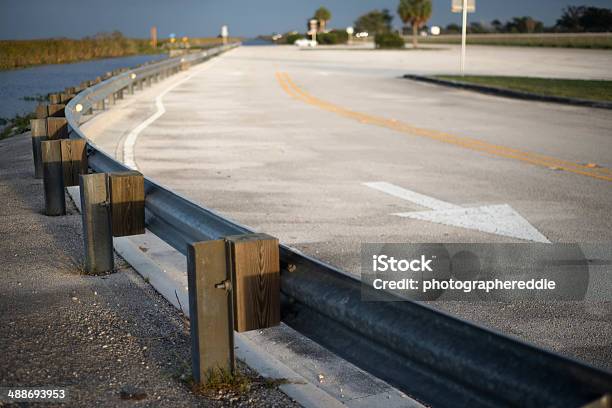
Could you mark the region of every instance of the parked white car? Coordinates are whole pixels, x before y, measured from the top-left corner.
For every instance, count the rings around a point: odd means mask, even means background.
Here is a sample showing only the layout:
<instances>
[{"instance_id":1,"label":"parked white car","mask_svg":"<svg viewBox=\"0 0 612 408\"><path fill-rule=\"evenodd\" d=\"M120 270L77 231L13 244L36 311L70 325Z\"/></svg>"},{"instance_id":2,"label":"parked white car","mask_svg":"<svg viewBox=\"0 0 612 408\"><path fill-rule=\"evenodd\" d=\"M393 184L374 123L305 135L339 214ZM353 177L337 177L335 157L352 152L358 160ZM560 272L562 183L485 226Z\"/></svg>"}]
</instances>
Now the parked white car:
<instances>
[{"instance_id":1,"label":"parked white car","mask_svg":"<svg viewBox=\"0 0 612 408\"><path fill-rule=\"evenodd\" d=\"M310 40L303 38L295 41L294 44L295 45L299 47L316 47L317 45L317 41L313 40Z\"/></svg>"}]
</instances>

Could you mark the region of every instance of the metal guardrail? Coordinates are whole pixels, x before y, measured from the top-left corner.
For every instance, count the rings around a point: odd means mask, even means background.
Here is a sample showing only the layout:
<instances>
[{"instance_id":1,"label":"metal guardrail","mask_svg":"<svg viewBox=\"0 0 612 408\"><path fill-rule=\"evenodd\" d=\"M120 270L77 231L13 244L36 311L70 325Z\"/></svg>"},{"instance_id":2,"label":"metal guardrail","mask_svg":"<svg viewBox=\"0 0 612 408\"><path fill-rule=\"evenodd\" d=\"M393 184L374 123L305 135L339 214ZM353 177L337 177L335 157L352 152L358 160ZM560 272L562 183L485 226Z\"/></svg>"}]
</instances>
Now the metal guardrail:
<instances>
[{"instance_id":1,"label":"metal guardrail","mask_svg":"<svg viewBox=\"0 0 612 408\"><path fill-rule=\"evenodd\" d=\"M417 399L433 406L508 407L514 406L527 407L556 406L579 407L598 399L612 390L612 374L519 341L415 302L365 302L361 300L362 282L340 270L281 245L280 251L281 265L282 320L288 325L361 368L386 381ZM250 232L248 228L225 218L145 178L145 212L146 228L185 255L187 244ZM65 113L69 125L71 138L87 138L79 127L80 116L99 101L139 80L184 63L199 63L232 47L225 46L180 58L175 58L122 73L79 93L66 107ZM95 172L114 172L131 170L88 142L90 168Z\"/></svg>"}]
</instances>

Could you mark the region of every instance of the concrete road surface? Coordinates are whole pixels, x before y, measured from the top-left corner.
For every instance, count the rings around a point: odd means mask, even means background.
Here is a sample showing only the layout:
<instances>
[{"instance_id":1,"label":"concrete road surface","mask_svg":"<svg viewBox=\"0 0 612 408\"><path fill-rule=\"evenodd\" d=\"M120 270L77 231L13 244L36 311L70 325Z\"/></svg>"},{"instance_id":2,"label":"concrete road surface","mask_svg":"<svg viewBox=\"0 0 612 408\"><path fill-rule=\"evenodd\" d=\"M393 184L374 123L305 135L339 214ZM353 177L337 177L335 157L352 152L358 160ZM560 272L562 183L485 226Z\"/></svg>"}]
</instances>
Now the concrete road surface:
<instances>
[{"instance_id":1,"label":"concrete road surface","mask_svg":"<svg viewBox=\"0 0 612 408\"><path fill-rule=\"evenodd\" d=\"M282 241L358 275L361 242L522 242L526 239L555 242L612 242L612 111L500 98L400 79L404 73L454 73L459 60L456 47L420 51L302 50L288 47L242 47L151 88L87 124L88 136L121 159L127 154L142 172L178 192L241 223L278 237ZM612 308L610 302L540 304L532 302L510 304L461 302L437 302L434 306L603 367L612 368ZM468 65L471 73L612 79L612 51L495 47L470 47ZM398 213L459 208L494 208L486 217L513 216L521 225L500 235L486 221L477 228L452 219L441 222L394 215ZM164 113L143 129L139 125L157 112Z\"/></svg>"}]
</instances>

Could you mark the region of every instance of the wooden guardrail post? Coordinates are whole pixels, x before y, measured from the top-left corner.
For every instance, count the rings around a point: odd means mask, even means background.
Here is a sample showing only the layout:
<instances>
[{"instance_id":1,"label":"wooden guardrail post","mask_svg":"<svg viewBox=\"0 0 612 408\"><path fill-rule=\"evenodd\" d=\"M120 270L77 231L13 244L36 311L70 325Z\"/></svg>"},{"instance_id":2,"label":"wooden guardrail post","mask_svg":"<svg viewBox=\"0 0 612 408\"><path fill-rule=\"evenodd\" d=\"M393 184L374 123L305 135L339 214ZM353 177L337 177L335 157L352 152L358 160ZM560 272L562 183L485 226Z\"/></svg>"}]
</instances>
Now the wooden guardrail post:
<instances>
[{"instance_id":1,"label":"wooden guardrail post","mask_svg":"<svg viewBox=\"0 0 612 408\"><path fill-rule=\"evenodd\" d=\"M46 119L30 119L31 129L32 144L34 167L34 174L35 178L39 179L43 178L42 157L41 142L47 140L47 123Z\"/></svg>"},{"instance_id":2,"label":"wooden guardrail post","mask_svg":"<svg viewBox=\"0 0 612 408\"><path fill-rule=\"evenodd\" d=\"M86 151L86 141L83 139L62 139L60 141L63 178L64 187L75 186L79 185L79 176L83 174L87 174L88 167L88 163Z\"/></svg>"},{"instance_id":3,"label":"wooden guardrail post","mask_svg":"<svg viewBox=\"0 0 612 408\"><path fill-rule=\"evenodd\" d=\"M48 140L41 142L43 177L45 204L45 211L47 215L52 216L65 215L65 201L63 175L63 168L61 158L61 140Z\"/></svg>"},{"instance_id":4,"label":"wooden guardrail post","mask_svg":"<svg viewBox=\"0 0 612 408\"><path fill-rule=\"evenodd\" d=\"M49 103L52 104L60 104L61 102L60 94L56 93L52 93L54 94L49 94Z\"/></svg>"},{"instance_id":5,"label":"wooden guardrail post","mask_svg":"<svg viewBox=\"0 0 612 408\"><path fill-rule=\"evenodd\" d=\"M90 274L96 274L109 272L114 269L113 246L111 226L111 222L110 199L108 189L107 174L103 173L91 174L81 175L79 179L84 243L85 263L86 272Z\"/></svg>"},{"instance_id":6,"label":"wooden guardrail post","mask_svg":"<svg viewBox=\"0 0 612 408\"><path fill-rule=\"evenodd\" d=\"M104 173L81 175L79 179L81 198L86 272L93 274L108 272L113 270L113 237L143 234L145 230L144 223L144 177L139 172L131 171L130 172Z\"/></svg>"},{"instance_id":7,"label":"wooden guardrail post","mask_svg":"<svg viewBox=\"0 0 612 408\"><path fill-rule=\"evenodd\" d=\"M280 277L279 244L277 239L265 234L245 234L226 237L225 240L214 240L195 243L188 246L188 281L191 339L192 346L193 376L197 383L205 383L212 371L221 370L234 372L233 330L240 332L266 328L280 324Z\"/></svg>"},{"instance_id":8,"label":"wooden guardrail post","mask_svg":"<svg viewBox=\"0 0 612 408\"><path fill-rule=\"evenodd\" d=\"M109 105L115 105L115 94L116 93L112 92L108 95L109 103Z\"/></svg>"},{"instance_id":9,"label":"wooden guardrail post","mask_svg":"<svg viewBox=\"0 0 612 408\"><path fill-rule=\"evenodd\" d=\"M228 256L233 285L234 329L240 332L270 327L280 324L280 277L279 240L266 234L245 234L226 237Z\"/></svg>"},{"instance_id":10,"label":"wooden guardrail post","mask_svg":"<svg viewBox=\"0 0 612 408\"><path fill-rule=\"evenodd\" d=\"M150 87L152 83L150 74L149 76L146 77L146 86L149 87Z\"/></svg>"},{"instance_id":11,"label":"wooden guardrail post","mask_svg":"<svg viewBox=\"0 0 612 408\"><path fill-rule=\"evenodd\" d=\"M48 104L46 104L40 103L42 104L38 104L36 108L35 113L37 119L44 119L48 117L49 116L48 111Z\"/></svg>"},{"instance_id":12,"label":"wooden guardrail post","mask_svg":"<svg viewBox=\"0 0 612 408\"><path fill-rule=\"evenodd\" d=\"M62 117L47 117L47 135L49 140L64 139L68 137L68 131L67 120Z\"/></svg>"},{"instance_id":13,"label":"wooden guardrail post","mask_svg":"<svg viewBox=\"0 0 612 408\"><path fill-rule=\"evenodd\" d=\"M187 255L188 265L188 282L190 322L192 357L192 373L196 384L205 382L212 371L222 370L233 374L235 365L234 356L234 344L232 314L231 276L228 272L226 261L225 240L215 240L195 243L189 246Z\"/></svg>"},{"instance_id":14,"label":"wooden guardrail post","mask_svg":"<svg viewBox=\"0 0 612 408\"><path fill-rule=\"evenodd\" d=\"M41 103L36 107L35 114L37 119L45 119L49 117L65 117L65 104L45 104Z\"/></svg>"},{"instance_id":15,"label":"wooden guardrail post","mask_svg":"<svg viewBox=\"0 0 612 408\"><path fill-rule=\"evenodd\" d=\"M130 81L128 87L128 93L129 95L133 95L134 93L134 85L136 81L135 80L137 76L135 73L131 73L130 76Z\"/></svg>"},{"instance_id":16,"label":"wooden guardrail post","mask_svg":"<svg viewBox=\"0 0 612 408\"><path fill-rule=\"evenodd\" d=\"M100 100L94 103L94 108L97 110L104 110L105 108L105 100L103 99Z\"/></svg>"},{"instance_id":17,"label":"wooden guardrail post","mask_svg":"<svg viewBox=\"0 0 612 408\"><path fill-rule=\"evenodd\" d=\"M145 233L144 211L144 202L145 198L144 187L144 178L142 174L136 171L109 173L109 187L111 208L112 228L112 234L116 237L143 234Z\"/></svg>"}]
</instances>

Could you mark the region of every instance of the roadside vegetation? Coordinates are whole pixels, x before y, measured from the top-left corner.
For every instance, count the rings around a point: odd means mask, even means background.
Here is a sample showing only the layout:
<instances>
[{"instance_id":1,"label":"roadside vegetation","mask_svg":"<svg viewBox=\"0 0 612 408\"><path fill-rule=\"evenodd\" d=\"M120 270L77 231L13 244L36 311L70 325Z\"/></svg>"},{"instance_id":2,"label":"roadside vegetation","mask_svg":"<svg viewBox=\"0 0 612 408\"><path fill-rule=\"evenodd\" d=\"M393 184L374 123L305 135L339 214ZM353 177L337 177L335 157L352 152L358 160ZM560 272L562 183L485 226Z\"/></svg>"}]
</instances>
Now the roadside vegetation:
<instances>
[{"instance_id":1,"label":"roadside vegetation","mask_svg":"<svg viewBox=\"0 0 612 408\"><path fill-rule=\"evenodd\" d=\"M515 17L505 22L496 19L488 23L480 22L471 22L467 28L468 35L467 40L469 44L479 45L512 46L559 47L568 48L612 49L612 10L605 8L578 6L569 6L564 9L554 25L547 27L541 22L529 16ZM461 27L457 24L449 24L442 31L443 35L423 37L423 41L429 43L456 44L461 42Z\"/></svg>"},{"instance_id":2,"label":"roadside vegetation","mask_svg":"<svg viewBox=\"0 0 612 408\"><path fill-rule=\"evenodd\" d=\"M571 48L598 49L612 49L612 34L606 33L579 33L573 34L557 33L543 33L541 34L472 34L467 36L467 43L474 45L507 46L548 47ZM423 37L421 41L428 44L461 44L461 35L441 35L439 36L433 36Z\"/></svg>"},{"instance_id":3,"label":"roadside vegetation","mask_svg":"<svg viewBox=\"0 0 612 408\"><path fill-rule=\"evenodd\" d=\"M403 38L397 33L388 32L386 33L382 33L376 34L375 38L375 42L376 48L381 49L396 49L405 47L405 42Z\"/></svg>"},{"instance_id":4,"label":"roadside vegetation","mask_svg":"<svg viewBox=\"0 0 612 408\"><path fill-rule=\"evenodd\" d=\"M565 97L579 99L601 101L612 101L612 81L598 80L551 79L547 78L519 77L495 76L450 76L442 75L434 77L441 79L487 86L504 89L526 92L543 95Z\"/></svg>"},{"instance_id":5,"label":"roadside vegetation","mask_svg":"<svg viewBox=\"0 0 612 408\"><path fill-rule=\"evenodd\" d=\"M551 47L605 49L612 49L612 9L584 6L570 6L561 10L561 15L553 25L545 26L543 22L529 16L518 16L505 21L495 19L490 22L476 21L470 22L467 28L469 44L478 45ZM445 27L437 27L435 32L427 24L432 14L433 9L432 0L398 0L397 14L403 23L401 30L394 30L393 23L394 15L387 9L376 9L359 16L354 23L354 35L347 36L345 29L330 30L328 24L332 16L331 11L321 6L306 23L307 28L311 19L317 20L316 35L318 43L323 45L342 44L354 42L374 41L377 48L404 48L404 43L395 37L400 36L405 39L411 36L412 48L418 48L420 42L428 44L457 44L461 42L461 26L455 23L449 24ZM284 34L275 34L270 37L273 41L292 45L296 40L311 37L305 32L292 31Z\"/></svg>"},{"instance_id":6,"label":"roadside vegetation","mask_svg":"<svg viewBox=\"0 0 612 408\"><path fill-rule=\"evenodd\" d=\"M0 118L0 140L16 135L23 133L30 130L30 119L34 119L35 115L32 113L25 115L18 115L11 119Z\"/></svg>"},{"instance_id":7,"label":"roadside vegetation","mask_svg":"<svg viewBox=\"0 0 612 408\"><path fill-rule=\"evenodd\" d=\"M175 43L168 40L158 41L157 47L153 47L149 39L135 39L124 37L121 32L116 31L109 34L103 33L90 37L79 39L58 38L52 39L26 40L0 40L0 69L5 70L40 65L69 63L88 60L136 55L165 53L174 48L206 48L222 43L222 38L190 38L184 37L183 40ZM236 37L229 40L236 41Z\"/></svg>"},{"instance_id":8,"label":"roadside vegetation","mask_svg":"<svg viewBox=\"0 0 612 408\"><path fill-rule=\"evenodd\" d=\"M397 12L405 26L410 24L412 31L412 42L413 48L418 48L418 43L419 31L431 17L432 13L432 4L431 0L400 0Z\"/></svg>"},{"instance_id":9,"label":"roadside vegetation","mask_svg":"<svg viewBox=\"0 0 612 408\"><path fill-rule=\"evenodd\" d=\"M3 57L0 61L0 69L11 69L44 64L57 64L103 58L143 54L150 54L162 52L150 45L148 40L140 39L130 39L125 37L119 32L114 32L110 34L99 34L93 37L88 37L81 39L69 39L65 38L33 40L0 40L0 53Z\"/></svg>"}]
</instances>

